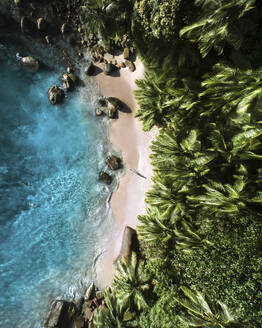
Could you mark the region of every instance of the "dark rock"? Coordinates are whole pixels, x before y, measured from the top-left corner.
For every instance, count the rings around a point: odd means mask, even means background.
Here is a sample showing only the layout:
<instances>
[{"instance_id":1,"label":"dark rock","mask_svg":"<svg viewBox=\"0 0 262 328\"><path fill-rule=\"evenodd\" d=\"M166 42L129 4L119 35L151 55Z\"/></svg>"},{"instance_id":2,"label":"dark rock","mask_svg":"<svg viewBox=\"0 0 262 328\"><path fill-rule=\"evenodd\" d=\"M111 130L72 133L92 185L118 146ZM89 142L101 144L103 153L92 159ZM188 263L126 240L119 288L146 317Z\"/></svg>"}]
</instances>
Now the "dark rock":
<instances>
[{"instance_id":1,"label":"dark rock","mask_svg":"<svg viewBox=\"0 0 262 328\"><path fill-rule=\"evenodd\" d=\"M75 83L73 84L77 84L78 80L77 76L76 75L72 73L68 73L68 77Z\"/></svg>"},{"instance_id":2,"label":"dark rock","mask_svg":"<svg viewBox=\"0 0 262 328\"><path fill-rule=\"evenodd\" d=\"M115 71L117 70L117 68L114 64L110 63L106 63L104 66L104 70L103 70L105 75L109 75Z\"/></svg>"},{"instance_id":3,"label":"dark rock","mask_svg":"<svg viewBox=\"0 0 262 328\"><path fill-rule=\"evenodd\" d=\"M62 300L56 300L52 302L51 307L44 324L44 327L53 328L67 328L70 323L74 317L76 313L77 310L75 305L73 302L69 302Z\"/></svg>"},{"instance_id":4,"label":"dark rock","mask_svg":"<svg viewBox=\"0 0 262 328\"><path fill-rule=\"evenodd\" d=\"M120 62L119 65L120 68L125 68L126 66L124 62Z\"/></svg>"},{"instance_id":5,"label":"dark rock","mask_svg":"<svg viewBox=\"0 0 262 328\"><path fill-rule=\"evenodd\" d=\"M109 108L108 111L108 116L110 119L114 119L116 116L117 109L116 111L116 109L112 107L113 108Z\"/></svg>"},{"instance_id":6,"label":"dark rock","mask_svg":"<svg viewBox=\"0 0 262 328\"><path fill-rule=\"evenodd\" d=\"M120 168L121 166L121 162L120 158L116 157L118 156L112 155L108 157L107 156L106 163L111 170L116 170Z\"/></svg>"},{"instance_id":7,"label":"dark rock","mask_svg":"<svg viewBox=\"0 0 262 328\"><path fill-rule=\"evenodd\" d=\"M80 317L76 317L78 318L74 319L73 323L72 328L83 328L85 327L85 323L84 318Z\"/></svg>"},{"instance_id":8,"label":"dark rock","mask_svg":"<svg viewBox=\"0 0 262 328\"><path fill-rule=\"evenodd\" d=\"M21 26L21 31L25 34L27 34L28 32L28 34L32 32L32 25L31 21L26 17L24 16L22 17L21 18L20 24Z\"/></svg>"},{"instance_id":9,"label":"dark rock","mask_svg":"<svg viewBox=\"0 0 262 328\"><path fill-rule=\"evenodd\" d=\"M97 291L96 293L96 297L98 301L102 300L104 297L104 295L102 291Z\"/></svg>"},{"instance_id":10,"label":"dark rock","mask_svg":"<svg viewBox=\"0 0 262 328\"><path fill-rule=\"evenodd\" d=\"M87 64L84 69L85 73L89 76L92 76L95 72L95 67L92 62L91 62Z\"/></svg>"},{"instance_id":11,"label":"dark rock","mask_svg":"<svg viewBox=\"0 0 262 328\"><path fill-rule=\"evenodd\" d=\"M115 110L120 110L122 107L121 102L118 98L112 97L108 97L107 100L109 104L109 108L111 106L112 108L113 106Z\"/></svg>"},{"instance_id":12,"label":"dark rock","mask_svg":"<svg viewBox=\"0 0 262 328\"><path fill-rule=\"evenodd\" d=\"M61 32L62 34L66 34L69 33L70 29L68 23L63 23L65 24L62 24L61 28Z\"/></svg>"},{"instance_id":13,"label":"dark rock","mask_svg":"<svg viewBox=\"0 0 262 328\"><path fill-rule=\"evenodd\" d=\"M137 252L139 247L138 242L136 230L128 226L126 226L123 235L122 242L119 256L117 257L116 261L124 257L125 258L129 261L131 258L132 251L133 251Z\"/></svg>"},{"instance_id":14,"label":"dark rock","mask_svg":"<svg viewBox=\"0 0 262 328\"><path fill-rule=\"evenodd\" d=\"M47 22L43 19L45 18L38 18L37 23L37 27L39 31L45 31L47 27Z\"/></svg>"},{"instance_id":15,"label":"dark rock","mask_svg":"<svg viewBox=\"0 0 262 328\"><path fill-rule=\"evenodd\" d=\"M64 73L62 78L64 82L63 83L63 87L68 91L72 91L74 89L77 82L77 78L76 75L75 75L71 73L68 74Z\"/></svg>"},{"instance_id":16,"label":"dark rock","mask_svg":"<svg viewBox=\"0 0 262 328\"><path fill-rule=\"evenodd\" d=\"M22 7L24 2L23 0L14 0L15 5L19 6L17 7Z\"/></svg>"},{"instance_id":17,"label":"dark rock","mask_svg":"<svg viewBox=\"0 0 262 328\"><path fill-rule=\"evenodd\" d=\"M97 108L96 111L96 116L102 116L104 113L103 109L99 108Z\"/></svg>"},{"instance_id":18,"label":"dark rock","mask_svg":"<svg viewBox=\"0 0 262 328\"><path fill-rule=\"evenodd\" d=\"M87 290L86 291L86 292L84 297L85 301L91 300L90 299L94 293L95 289L94 283L91 283Z\"/></svg>"},{"instance_id":19,"label":"dark rock","mask_svg":"<svg viewBox=\"0 0 262 328\"><path fill-rule=\"evenodd\" d=\"M100 97L98 100L98 105L101 106L106 106L107 105L107 101L105 97Z\"/></svg>"},{"instance_id":20,"label":"dark rock","mask_svg":"<svg viewBox=\"0 0 262 328\"><path fill-rule=\"evenodd\" d=\"M64 90L57 86L51 86L48 91L48 96L49 100L53 105L58 104L62 102L65 96Z\"/></svg>"},{"instance_id":21,"label":"dark rock","mask_svg":"<svg viewBox=\"0 0 262 328\"><path fill-rule=\"evenodd\" d=\"M127 46L126 48L124 48L123 56L125 60L128 60L130 57L130 50Z\"/></svg>"},{"instance_id":22,"label":"dark rock","mask_svg":"<svg viewBox=\"0 0 262 328\"><path fill-rule=\"evenodd\" d=\"M74 303L77 309L77 312L80 313L81 313L84 302L85 302L84 297L79 297L76 299L74 299Z\"/></svg>"},{"instance_id":23,"label":"dark rock","mask_svg":"<svg viewBox=\"0 0 262 328\"><path fill-rule=\"evenodd\" d=\"M45 40L47 44L51 44L51 37L48 35L46 35L45 38Z\"/></svg>"},{"instance_id":24,"label":"dark rock","mask_svg":"<svg viewBox=\"0 0 262 328\"><path fill-rule=\"evenodd\" d=\"M133 72L135 71L135 65L132 61L126 60L125 59L125 64L129 69L132 73Z\"/></svg>"},{"instance_id":25,"label":"dark rock","mask_svg":"<svg viewBox=\"0 0 262 328\"><path fill-rule=\"evenodd\" d=\"M103 171L102 170L99 174L99 181L103 182L109 185L110 185L112 181L112 177L107 173Z\"/></svg>"},{"instance_id":26,"label":"dark rock","mask_svg":"<svg viewBox=\"0 0 262 328\"><path fill-rule=\"evenodd\" d=\"M37 72L39 69L39 61L33 57L29 56L25 57L22 57L20 62L22 66L33 72Z\"/></svg>"},{"instance_id":27,"label":"dark rock","mask_svg":"<svg viewBox=\"0 0 262 328\"><path fill-rule=\"evenodd\" d=\"M83 317L85 321L90 322L92 320L93 316L93 312L90 308L86 308L84 312L83 313Z\"/></svg>"}]
</instances>

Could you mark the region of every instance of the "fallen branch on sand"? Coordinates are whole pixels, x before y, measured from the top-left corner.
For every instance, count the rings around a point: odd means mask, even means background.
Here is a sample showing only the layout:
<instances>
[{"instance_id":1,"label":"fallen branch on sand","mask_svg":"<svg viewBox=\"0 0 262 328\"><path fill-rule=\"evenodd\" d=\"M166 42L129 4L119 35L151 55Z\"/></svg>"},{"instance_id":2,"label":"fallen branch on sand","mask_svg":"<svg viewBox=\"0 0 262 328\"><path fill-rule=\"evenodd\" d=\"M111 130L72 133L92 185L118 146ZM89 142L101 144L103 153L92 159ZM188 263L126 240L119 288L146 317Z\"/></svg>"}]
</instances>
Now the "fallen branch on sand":
<instances>
[{"instance_id":1,"label":"fallen branch on sand","mask_svg":"<svg viewBox=\"0 0 262 328\"><path fill-rule=\"evenodd\" d=\"M128 169L130 170L139 176L145 179L147 179L147 177L146 177L140 173L136 170L131 168Z\"/></svg>"}]
</instances>

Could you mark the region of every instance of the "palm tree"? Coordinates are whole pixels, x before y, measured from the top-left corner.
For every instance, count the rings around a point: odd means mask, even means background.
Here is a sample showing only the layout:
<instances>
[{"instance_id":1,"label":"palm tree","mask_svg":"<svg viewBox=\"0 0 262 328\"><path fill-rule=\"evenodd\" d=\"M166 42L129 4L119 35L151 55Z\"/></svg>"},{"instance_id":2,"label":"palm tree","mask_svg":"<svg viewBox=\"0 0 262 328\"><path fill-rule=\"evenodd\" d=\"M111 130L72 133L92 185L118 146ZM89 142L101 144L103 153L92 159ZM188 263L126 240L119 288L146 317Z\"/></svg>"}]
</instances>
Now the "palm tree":
<instances>
[{"instance_id":1,"label":"palm tree","mask_svg":"<svg viewBox=\"0 0 262 328\"><path fill-rule=\"evenodd\" d=\"M144 263L142 261L138 261L136 253L132 251L131 260L129 263L125 258L118 262L116 275L114 276L113 285L116 292L116 296L122 301L129 304L131 308L135 307L139 311L148 308L148 304L144 295L144 292L150 288L149 281L148 277L144 274L143 267Z\"/></svg>"},{"instance_id":2,"label":"palm tree","mask_svg":"<svg viewBox=\"0 0 262 328\"><path fill-rule=\"evenodd\" d=\"M177 127L183 126L187 120L188 124L194 116L198 102L198 95L200 88L200 86L198 82L192 79L180 78L170 75L171 73L164 70L164 74L157 71L150 71L145 74L145 79L136 81L139 89L135 91L135 95L138 102L139 108L135 115L143 122L143 130L148 131L155 125L159 127L165 127L169 125Z\"/></svg>"},{"instance_id":3,"label":"palm tree","mask_svg":"<svg viewBox=\"0 0 262 328\"><path fill-rule=\"evenodd\" d=\"M248 181L246 168L241 163L239 170L239 174L233 176L235 180L234 185L226 184L224 185L219 182L209 180L207 184L202 184L203 192L198 195L193 195L187 196L187 199L193 203L193 208L200 208L205 214L218 216L219 217L224 214L229 215L227 216L246 215L253 212L256 216L261 215L256 205L262 205L262 192L258 191L254 192L253 181Z\"/></svg>"},{"instance_id":4,"label":"palm tree","mask_svg":"<svg viewBox=\"0 0 262 328\"><path fill-rule=\"evenodd\" d=\"M204 296L199 292L194 292L188 288L184 286L180 287L187 298L182 300L177 299L178 303L184 307L187 311L189 316L180 316L180 321L190 327L213 328L227 328L232 327L235 323L234 317L230 313L226 305L219 301L218 301L216 305L209 305L206 300Z\"/></svg>"},{"instance_id":5,"label":"palm tree","mask_svg":"<svg viewBox=\"0 0 262 328\"><path fill-rule=\"evenodd\" d=\"M228 44L237 50L242 46L243 42L241 19L249 11L254 8L255 0L232 0L228 1L222 0L195 0L195 5L201 7L201 16L199 20L189 26L184 27L180 32L180 37L186 36L189 39L197 40L202 57L206 57L213 48L217 51L219 55L223 52L225 45Z\"/></svg>"},{"instance_id":6,"label":"palm tree","mask_svg":"<svg viewBox=\"0 0 262 328\"><path fill-rule=\"evenodd\" d=\"M122 35L130 31L131 27L130 28L132 13L132 9L134 4L133 0L86 0L86 4L81 7L81 13L80 17L86 33L88 37L91 33L95 33L99 35L105 43L109 42L108 38L113 38L118 41Z\"/></svg>"},{"instance_id":7,"label":"palm tree","mask_svg":"<svg viewBox=\"0 0 262 328\"><path fill-rule=\"evenodd\" d=\"M207 126L208 133L206 138L210 143L207 150L211 152L217 152L217 156L221 156L222 160L220 160L220 168L225 167L229 167L229 165L236 165L245 160L246 166L248 161L253 159L258 160L262 160L262 144L261 142L262 128L259 123L254 125L250 125L246 124L241 127L241 123L238 124L238 130L231 126L231 130L228 129L226 133L219 128L219 124L211 123ZM236 122L239 121L236 117Z\"/></svg>"},{"instance_id":8,"label":"palm tree","mask_svg":"<svg viewBox=\"0 0 262 328\"><path fill-rule=\"evenodd\" d=\"M174 237L174 232L171 225L171 221L169 217L165 215L165 216L161 215L157 207L153 206L147 209L147 215L141 215L137 217L142 224L137 227L138 234L140 238L144 240L146 243L151 244L160 245L167 242Z\"/></svg>"},{"instance_id":9,"label":"palm tree","mask_svg":"<svg viewBox=\"0 0 262 328\"><path fill-rule=\"evenodd\" d=\"M201 116L205 115L209 117L211 113L217 112L222 113L226 116L234 110L233 114L237 113L238 117L241 117L244 122L253 118L253 121L257 119L261 119L262 82L262 69L252 70L251 69L245 70L230 67L221 63L219 63L214 66L214 75L207 78L202 82L202 86L205 90L198 95L206 102L206 109L202 111Z\"/></svg>"},{"instance_id":10,"label":"palm tree","mask_svg":"<svg viewBox=\"0 0 262 328\"><path fill-rule=\"evenodd\" d=\"M206 239L207 238L203 238L194 231L193 225L189 223L186 219L183 219L176 223L176 227L174 230L176 246L177 250L181 250L186 253L190 252L195 249L203 248L206 249L210 247L214 247L214 244Z\"/></svg>"},{"instance_id":11,"label":"palm tree","mask_svg":"<svg viewBox=\"0 0 262 328\"><path fill-rule=\"evenodd\" d=\"M104 305L100 308L98 308L95 312L93 323L95 327L100 328L114 328L133 327L137 327L137 321L135 318L136 314L131 312L126 302L124 302L108 289L104 290L104 297L106 305Z\"/></svg>"},{"instance_id":12,"label":"palm tree","mask_svg":"<svg viewBox=\"0 0 262 328\"><path fill-rule=\"evenodd\" d=\"M160 212L163 217L170 217L174 223L176 219L188 214L188 208L187 195L193 193L194 195L194 188L197 186L191 185L187 185L181 186L181 184L176 182L176 180L169 179L168 182L159 175L155 173L152 179L154 183L152 188L146 193L146 203L150 206L156 206Z\"/></svg>"},{"instance_id":13,"label":"palm tree","mask_svg":"<svg viewBox=\"0 0 262 328\"><path fill-rule=\"evenodd\" d=\"M203 182L203 177L209 173L212 162L217 156L217 152L208 150L202 151L203 147L201 142L199 130L193 129L184 134L186 135L181 141L181 137L177 137L176 133L172 129L161 131L156 141L152 144L151 148L153 152L151 156L154 172L161 176L164 176L164 179L175 181L176 185L181 188L186 185L199 184L199 180Z\"/></svg>"}]
</instances>

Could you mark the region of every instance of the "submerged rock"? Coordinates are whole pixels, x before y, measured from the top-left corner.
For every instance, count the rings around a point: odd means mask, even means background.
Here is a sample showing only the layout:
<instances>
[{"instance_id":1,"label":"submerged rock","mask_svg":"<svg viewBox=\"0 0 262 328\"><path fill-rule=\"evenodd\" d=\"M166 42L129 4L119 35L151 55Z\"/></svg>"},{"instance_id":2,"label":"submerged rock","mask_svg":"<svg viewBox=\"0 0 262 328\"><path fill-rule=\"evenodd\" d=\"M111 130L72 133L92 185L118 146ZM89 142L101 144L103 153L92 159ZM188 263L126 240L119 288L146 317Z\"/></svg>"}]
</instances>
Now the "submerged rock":
<instances>
[{"instance_id":1,"label":"submerged rock","mask_svg":"<svg viewBox=\"0 0 262 328\"><path fill-rule=\"evenodd\" d=\"M121 162L120 158L116 157L118 156L112 155L108 157L107 156L106 163L111 170L116 170L120 168L121 166Z\"/></svg>"},{"instance_id":2,"label":"submerged rock","mask_svg":"<svg viewBox=\"0 0 262 328\"><path fill-rule=\"evenodd\" d=\"M21 7L23 5L24 1L22 0L14 0L15 5L18 5L16 6Z\"/></svg>"},{"instance_id":3,"label":"submerged rock","mask_svg":"<svg viewBox=\"0 0 262 328\"><path fill-rule=\"evenodd\" d=\"M77 77L73 73L69 73L69 74L64 73L62 78L64 82L63 83L63 87L68 91L72 91L74 89L77 82Z\"/></svg>"},{"instance_id":4,"label":"submerged rock","mask_svg":"<svg viewBox=\"0 0 262 328\"><path fill-rule=\"evenodd\" d=\"M32 29L32 23L27 17L23 16L22 18L21 16L20 26L21 24L21 31L24 33L31 33Z\"/></svg>"},{"instance_id":5,"label":"submerged rock","mask_svg":"<svg viewBox=\"0 0 262 328\"><path fill-rule=\"evenodd\" d=\"M99 101L97 101L99 106L106 106L107 105L107 101L106 97L101 96L98 100Z\"/></svg>"},{"instance_id":6,"label":"submerged rock","mask_svg":"<svg viewBox=\"0 0 262 328\"><path fill-rule=\"evenodd\" d=\"M61 28L61 32L62 34L66 34L69 33L70 29L69 25L67 24L69 23L65 23L63 24L62 24Z\"/></svg>"},{"instance_id":7,"label":"submerged rock","mask_svg":"<svg viewBox=\"0 0 262 328\"><path fill-rule=\"evenodd\" d=\"M47 22L43 19L45 18L39 18L37 21L37 27L39 31L45 31L47 27Z\"/></svg>"},{"instance_id":8,"label":"submerged rock","mask_svg":"<svg viewBox=\"0 0 262 328\"><path fill-rule=\"evenodd\" d=\"M48 97L50 102L54 105L62 102L65 96L64 90L57 86L51 86L48 91Z\"/></svg>"},{"instance_id":9,"label":"submerged rock","mask_svg":"<svg viewBox=\"0 0 262 328\"><path fill-rule=\"evenodd\" d=\"M103 171L102 170L99 174L99 181L103 182L109 185L110 185L112 181L112 177L107 173Z\"/></svg>"},{"instance_id":10,"label":"submerged rock","mask_svg":"<svg viewBox=\"0 0 262 328\"><path fill-rule=\"evenodd\" d=\"M104 113L103 109L99 108L97 108L96 111L96 116L102 116Z\"/></svg>"},{"instance_id":11,"label":"submerged rock","mask_svg":"<svg viewBox=\"0 0 262 328\"><path fill-rule=\"evenodd\" d=\"M35 72L37 72L39 69L39 61L33 57L29 56L25 57L22 57L20 62L22 66L23 66L29 70Z\"/></svg>"},{"instance_id":12,"label":"submerged rock","mask_svg":"<svg viewBox=\"0 0 262 328\"><path fill-rule=\"evenodd\" d=\"M64 300L56 300L52 302L50 310L44 323L44 327L51 328L67 328L70 323L75 315L77 311L75 304L73 302L69 302Z\"/></svg>"}]
</instances>

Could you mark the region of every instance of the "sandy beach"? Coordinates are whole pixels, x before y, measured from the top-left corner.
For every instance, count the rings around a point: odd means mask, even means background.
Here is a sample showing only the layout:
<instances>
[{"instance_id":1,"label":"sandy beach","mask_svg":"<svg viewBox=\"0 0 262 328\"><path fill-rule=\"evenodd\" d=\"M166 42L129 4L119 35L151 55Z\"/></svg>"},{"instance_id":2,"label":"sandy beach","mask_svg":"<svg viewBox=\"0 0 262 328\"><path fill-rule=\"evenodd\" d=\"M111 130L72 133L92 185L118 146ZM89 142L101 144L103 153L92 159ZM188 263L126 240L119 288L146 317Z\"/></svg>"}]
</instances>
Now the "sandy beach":
<instances>
[{"instance_id":1,"label":"sandy beach","mask_svg":"<svg viewBox=\"0 0 262 328\"><path fill-rule=\"evenodd\" d=\"M136 87L135 80L143 78L144 72L144 66L138 58L135 63L136 69L133 73L127 68L121 68L119 77L108 76L103 73L96 75L96 81L98 82L101 94L105 96L117 97L127 105L131 111L130 113L123 112L119 112L119 118L113 121L110 127L109 133L109 137L114 149L121 152L125 169L125 175L120 179L118 189L113 193L110 204L112 209L116 227L116 231L113 239L106 252L104 253L97 272L99 285L103 288L111 284L115 269L113 263L119 254L121 246L123 232L126 225L134 228L138 225L137 215L146 213L144 200L145 194L151 183L152 170L149 159L150 151L149 147L154 137L154 133L145 133L142 129L142 124L134 116L137 106L133 92ZM137 175L131 169L135 169L146 178Z\"/></svg>"}]
</instances>

